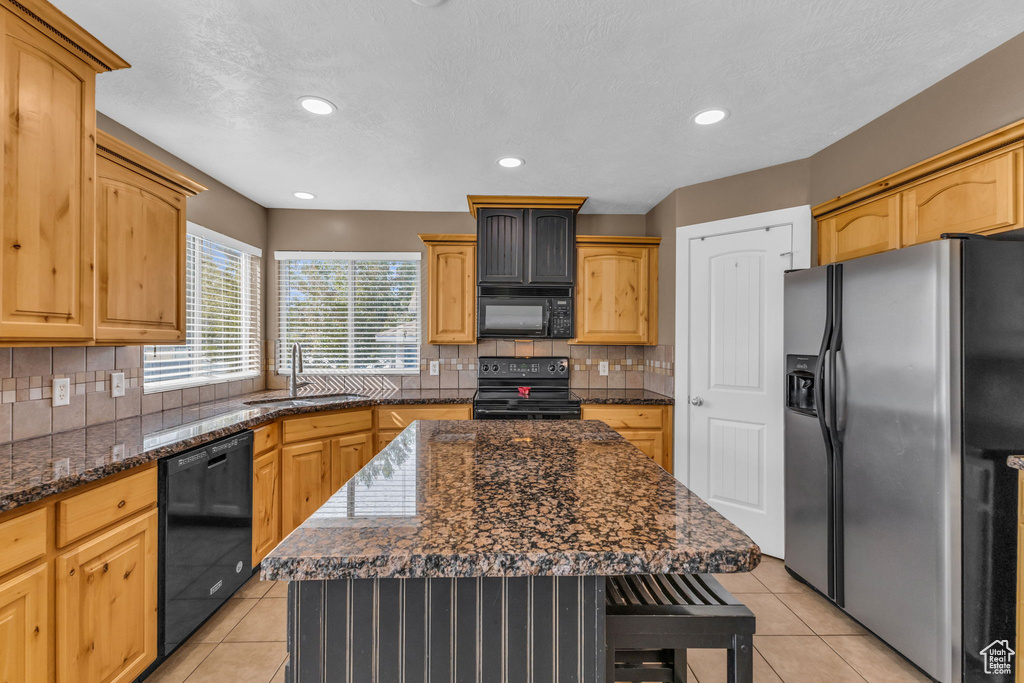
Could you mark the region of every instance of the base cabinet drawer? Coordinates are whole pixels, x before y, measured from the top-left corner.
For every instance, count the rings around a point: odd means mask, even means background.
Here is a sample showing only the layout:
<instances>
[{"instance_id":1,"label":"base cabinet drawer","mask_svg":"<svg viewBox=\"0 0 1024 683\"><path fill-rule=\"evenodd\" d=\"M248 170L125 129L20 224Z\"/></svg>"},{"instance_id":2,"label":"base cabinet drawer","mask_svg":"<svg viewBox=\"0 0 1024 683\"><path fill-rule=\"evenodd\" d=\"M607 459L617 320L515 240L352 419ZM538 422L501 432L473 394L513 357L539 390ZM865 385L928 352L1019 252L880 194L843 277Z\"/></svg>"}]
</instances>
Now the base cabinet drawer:
<instances>
[{"instance_id":1,"label":"base cabinet drawer","mask_svg":"<svg viewBox=\"0 0 1024 683\"><path fill-rule=\"evenodd\" d=\"M279 423L275 422L263 425L253 430L253 453L258 455L279 445Z\"/></svg>"},{"instance_id":2,"label":"base cabinet drawer","mask_svg":"<svg viewBox=\"0 0 1024 683\"><path fill-rule=\"evenodd\" d=\"M332 436L365 431L373 431L373 408L364 408L324 414L315 414L310 416L287 418L282 421L282 439L284 443L326 438Z\"/></svg>"},{"instance_id":3,"label":"base cabinet drawer","mask_svg":"<svg viewBox=\"0 0 1024 683\"><path fill-rule=\"evenodd\" d=\"M57 502L57 544L60 548L157 503L157 469L152 467L148 470L103 485L81 494Z\"/></svg>"},{"instance_id":4,"label":"base cabinet drawer","mask_svg":"<svg viewBox=\"0 0 1024 683\"><path fill-rule=\"evenodd\" d=\"M157 553L158 511L152 510L60 555L56 561L56 659L58 683L127 683L134 680L157 656Z\"/></svg>"},{"instance_id":5,"label":"base cabinet drawer","mask_svg":"<svg viewBox=\"0 0 1024 683\"><path fill-rule=\"evenodd\" d=\"M50 636L49 613L49 594L48 565L42 564L22 572L0 584L0 681L25 682L48 681L48 645Z\"/></svg>"},{"instance_id":6,"label":"base cabinet drawer","mask_svg":"<svg viewBox=\"0 0 1024 683\"><path fill-rule=\"evenodd\" d=\"M661 429L664 424L664 409L661 405L643 407L623 406L582 406L582 419L590 419L603 421L614 429Z\"/></svg>"},{"instance_id":7,"label":"base cabinet drawer","mask_svg":"<svg viewBox=\"0 0 1024 683\"><path fill-rule=\"evenodd\" d=\"M43 508L14 518L0 524L0 576L18 567L46 555L47 537L47 510Z\"/></svg>"},{"instance_id":8,"label":"base cabinet drawer","mask_svg":"<svg viewBox=\"0 0 1024 683\"><path fill-rule=\"evenodd\" d=\"M394 430L401 431L417 420L467 420L472 419L472 405L421 405L419 406L378 406L377 411L377 425L379 430Z\"/></svg>"}]
</instances>

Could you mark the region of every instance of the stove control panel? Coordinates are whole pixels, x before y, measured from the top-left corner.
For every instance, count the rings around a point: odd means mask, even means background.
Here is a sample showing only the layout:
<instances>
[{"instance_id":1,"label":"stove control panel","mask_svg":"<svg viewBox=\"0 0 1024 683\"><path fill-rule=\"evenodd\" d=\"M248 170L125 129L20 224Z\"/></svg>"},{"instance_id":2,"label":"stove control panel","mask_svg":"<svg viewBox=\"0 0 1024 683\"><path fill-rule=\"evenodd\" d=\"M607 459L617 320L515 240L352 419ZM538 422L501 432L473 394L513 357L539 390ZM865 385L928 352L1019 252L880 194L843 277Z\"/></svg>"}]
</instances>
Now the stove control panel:
<instances>
[{"instance_id":1,"label":"stove control panel","mask_svg":"<svg viewBox=\"0 0 1024 683\"><path fill-rule=\"evenodd\" d=\"M478 378L523 378L527 379L568 378L569 374L569 359L564 357L479 357Z\"/></svg>"}]
</instances>

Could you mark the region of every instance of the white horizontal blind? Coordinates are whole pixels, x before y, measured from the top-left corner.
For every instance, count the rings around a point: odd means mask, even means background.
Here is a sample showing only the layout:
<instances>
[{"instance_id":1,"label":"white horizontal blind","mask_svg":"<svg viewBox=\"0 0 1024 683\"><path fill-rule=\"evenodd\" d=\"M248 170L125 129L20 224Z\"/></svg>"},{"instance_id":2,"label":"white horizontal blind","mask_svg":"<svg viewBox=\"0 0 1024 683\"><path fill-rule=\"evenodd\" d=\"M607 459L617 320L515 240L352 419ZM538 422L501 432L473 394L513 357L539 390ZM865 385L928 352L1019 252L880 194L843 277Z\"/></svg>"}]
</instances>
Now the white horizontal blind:
<instances>
[{"instance_id":1,"label":"white horizontal blind","mask_svg":"<svg viewBox=\"0 0 1024 683\"><path fill-rule=\"evenodd\" d=\"M304 352L304 372L318 374L398 374L418 372L420 335L420 265L418 253L383 254L278 252L279 294L279 337L277 366L280 373L291 372L290 348L294 342L302 343Z\"/></svg>"},{"instance_id":2,"label":"white horizontal blind","mask_svg":"<svg viewBox=\"0 0 1024 683\"><path fill-rule=\"evenodd\" d=\"M187 235L186 304L187 342L178 346L147 346L144 352L144 387L147 392L258 376L260 371L260 257L216 240L216 234L200 233Z\"/></svg>"}]
</instances>

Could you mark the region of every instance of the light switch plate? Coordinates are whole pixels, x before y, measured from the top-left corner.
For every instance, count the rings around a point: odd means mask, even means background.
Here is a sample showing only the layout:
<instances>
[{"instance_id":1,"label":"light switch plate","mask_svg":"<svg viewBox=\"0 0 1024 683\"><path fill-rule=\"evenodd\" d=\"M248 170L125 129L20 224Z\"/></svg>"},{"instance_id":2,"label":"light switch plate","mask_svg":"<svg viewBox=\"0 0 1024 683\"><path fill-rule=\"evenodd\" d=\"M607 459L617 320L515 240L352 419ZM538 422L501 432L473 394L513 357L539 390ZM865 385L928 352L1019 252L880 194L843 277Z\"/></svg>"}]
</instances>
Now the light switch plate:
<instances>
[{"instance_id":1,"label":"light switch plate","mask_svg":"<svg viewBox=\"0 0 1024 683\"><path fill-rule=\"evenodd\" d=\"M52 407L67 406L70 402L70 378L62 378L60 379L54 379L52 383Z\"/></svg>"},{"instance_id":2,"label":"light switch plate","mask_svg":"<svg viewBox=\"0 0 1024 683\"><path fill-rule=\"evenodd\" d=\"M125 376L123 372L113 372L110 376L111 397L123 397L125 394Z\"/></svg>"},{"instance_id":3,"label":"light switch plate","mask_svg":"<svg viewBox=\"0 0 1024 683\"><path fill-rule=\"evenodd\" d=\"M429 362L429 373L431 376L435 376L439 375L439 361L435 360Z\"/></svg>"},{"instance_id":4,"label":"light switch plate","mask_svg":"<svg viewBox=\"0 0 1024 683\"><path fill-rule=\"evenodd\" d=\"M599 361L599 376L607 376L609 373L609 365L608 361Z\"/></svg>"}]
</instances>

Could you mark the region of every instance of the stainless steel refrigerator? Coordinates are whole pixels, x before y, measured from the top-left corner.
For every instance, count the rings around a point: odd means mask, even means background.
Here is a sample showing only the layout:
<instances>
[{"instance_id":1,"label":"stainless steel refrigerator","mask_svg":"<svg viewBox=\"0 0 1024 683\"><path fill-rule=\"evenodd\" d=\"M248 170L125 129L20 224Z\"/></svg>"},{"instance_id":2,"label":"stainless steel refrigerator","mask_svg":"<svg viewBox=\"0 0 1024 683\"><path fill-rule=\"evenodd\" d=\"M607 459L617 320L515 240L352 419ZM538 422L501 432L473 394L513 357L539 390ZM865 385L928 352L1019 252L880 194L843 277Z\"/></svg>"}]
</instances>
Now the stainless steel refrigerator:
<instances>
[{"instance_id":1,"label":"stainless steel refrigerator","mask_svg":"<svg viewBox=\"0 0 1024 683\"><path fill-rule=\"evenodd\" d=\"M996 683L1013 682L1017 661L1004 650L1015 648L1016 532L1016 472L1006 467L1006 456L1024 452L1024 242L982 239L953 239L921 245L785 275L786 431L786 567L936 680Z\"/></svg>"}]
</instances>

